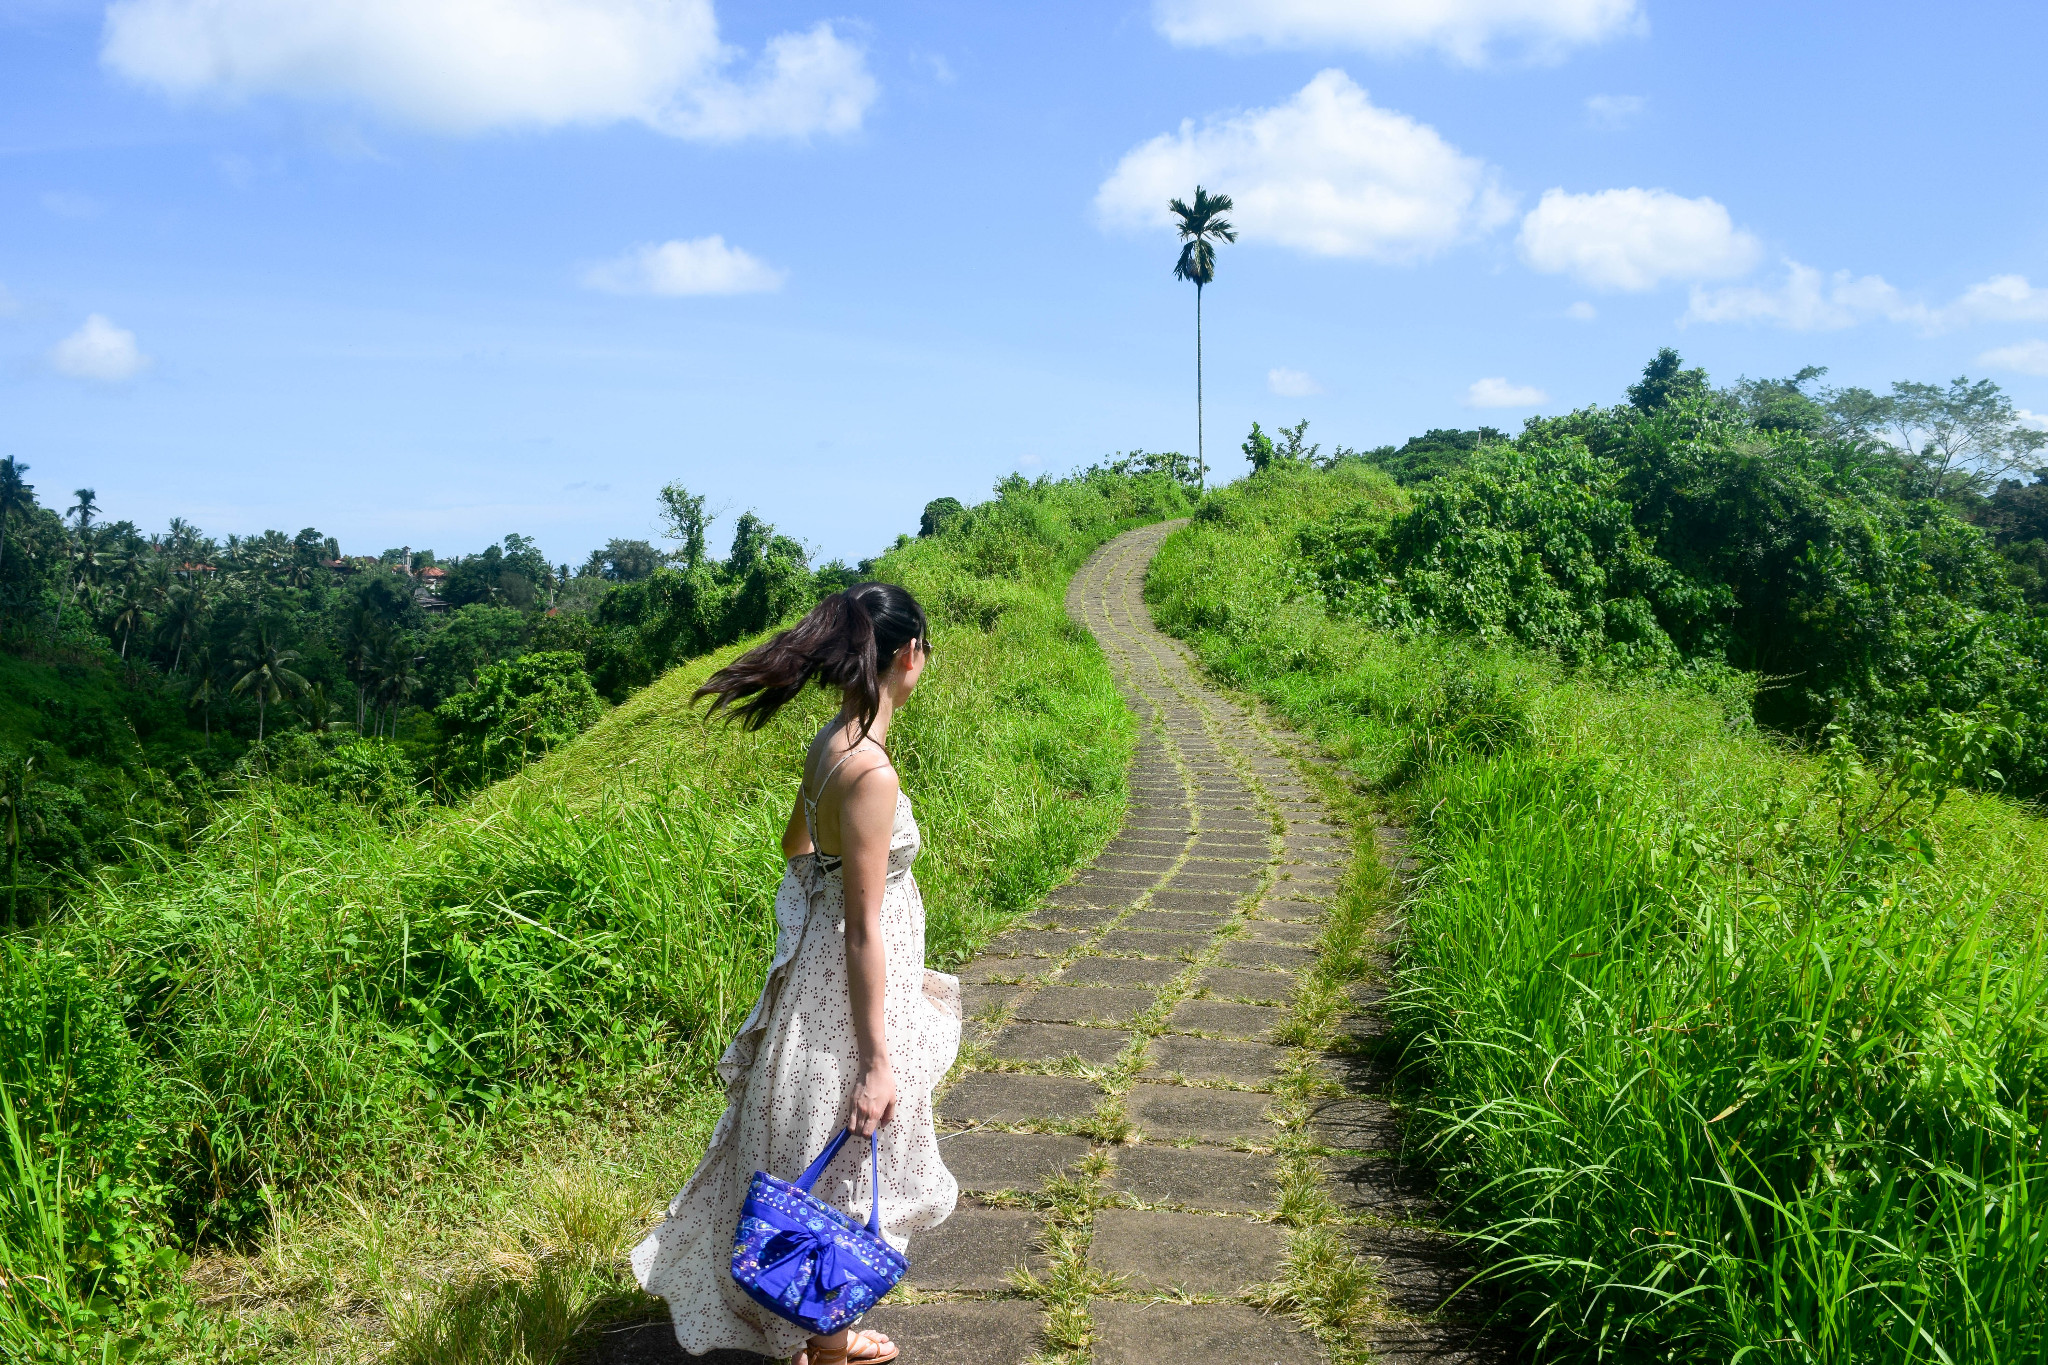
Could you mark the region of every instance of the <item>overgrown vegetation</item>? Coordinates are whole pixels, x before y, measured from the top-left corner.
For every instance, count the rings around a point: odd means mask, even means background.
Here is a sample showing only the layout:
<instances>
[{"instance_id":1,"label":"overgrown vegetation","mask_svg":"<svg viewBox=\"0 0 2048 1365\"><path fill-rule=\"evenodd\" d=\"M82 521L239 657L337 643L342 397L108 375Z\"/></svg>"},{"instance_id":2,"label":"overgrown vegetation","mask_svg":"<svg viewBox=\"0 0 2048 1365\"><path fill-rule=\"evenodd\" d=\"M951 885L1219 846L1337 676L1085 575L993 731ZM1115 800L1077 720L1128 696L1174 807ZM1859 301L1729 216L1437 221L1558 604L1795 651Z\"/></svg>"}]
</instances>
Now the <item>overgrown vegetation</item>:
<instances>
[{"instance_id":1,"label":"overgrown vegetation","mask_svg":"<svg viewBox=\"0 0 2048 1365\"><path fill-rule=\"evenodd\" d=\"M185 1350L210 1319L181 1311L162 1274L167 1256L277 1234L309 1200L376 1208L402 1191L422 1189L457 1152L506 1152L564 1126L645 1121L698 1106L716 1084L709 1066L750 1003L772 944L777 835L793 798L801 748L828 703L815 697L759 735L704 722L687 697L739 644L672 670L577 738L457 807L308 797L309 783L274 772L218 803L179 846L141 846L136 862L9 943L0 1004L12 1146L0 1151L0 1343L40 1360L111 1349ZM921 867L934 963L954 962L1106 840L1120 821L1132 728L1098 652L1061 609L1065 578L1090 548L1121 528L1186 510L1186 496L1171 478L1094 473L1063 481L1007 479L995 497L883 557L873 571L915 590L935 616L938 661L890 740L928 841ZM523 1331L519 1295L557 1292L588 1309L578 1285L491 1273L430 1293L394 1272L380 1319L408 1352L434 1356L439 1305L492 1333ZM448 724L519 735L557 722L561 705L591 705L584 676L557 654L484 668L474 707L449 714ZM487 743L475 751L479 778L516 765ZM373 764L353 779L381 791Z\"/></svg>"},{"instance_id":2,"label":"overgrown vegetation","mask_svg":"<svg viewBox=\"0 0 2048 1365\"><path fill-rule=\"evenodd\" d=\"M315 528L217 540L177 518L160 534L101 518L95 491L81 488L64 514L39 503L27 464L0 459L0 790L8 914L46 912L82 875L124 859L123 841L140 821L156 840L204 825L216 803L254 775L273 776L281 757L316 788L367 763L416 787L421 798L453 801L576 731L527 723L538 707L587 725L600 712L579 702L563 711L540 694L561 685L617 703L675 663L750 635L859 575L841 563L812 567L806 549L751 512L739 516L727 558L707 557L705 500L671 484L660 496L674 550L616 538L578 569L548 563L530 538L515 534L479 553L445 560L409 546L353 557ZM536 671L505 668L533 653L572 658L588 682L544 682ZM487 736L477 730L485 712L510 726ZM397 749L355 750L381 739Z\"/></svg>"},{"instance_id":3,"label":"overgrown vegetation","mask_svg":"<svg viewBox=\"0 0 2048 1365\"><path fill-rule=\"evenodd\" d=\"M1161 624L1191 640L1214 674L1265 698L1410 818L1430 867L1411 904L1395 997L1411 1074L1427 1090L1411 1141L1436 1163L1447 1199L1544 1358L1817 1362L2018 1361L2048 1356L2048 1187L2044 929L2048 831L2029 810L1961 786L1991 786L2043 720L2039 695L2012 686L2039 655L2007 654L2003 681L1981 659L2032 626L1945 504L1902 499L1894 512L1825 461L1845 448L1709 409L1703 382L1691 400L1535 424L1517 442L1434 443L1435 479L1409 493L1368 459L1281 463L1210 499L1156 560L1148 590ZM1819 675L1783 681L1756 706L1737 651L1765 586L1800 600L1784 617ZM1910 672L1879 667L1897 640L1910 640L1937 681L1907 701ZM1820 749L1803 756L1757 732L1754 714L1816 736ZM1825 672L1848 641L1865 665Z\"/></svg>"}]
</instances>

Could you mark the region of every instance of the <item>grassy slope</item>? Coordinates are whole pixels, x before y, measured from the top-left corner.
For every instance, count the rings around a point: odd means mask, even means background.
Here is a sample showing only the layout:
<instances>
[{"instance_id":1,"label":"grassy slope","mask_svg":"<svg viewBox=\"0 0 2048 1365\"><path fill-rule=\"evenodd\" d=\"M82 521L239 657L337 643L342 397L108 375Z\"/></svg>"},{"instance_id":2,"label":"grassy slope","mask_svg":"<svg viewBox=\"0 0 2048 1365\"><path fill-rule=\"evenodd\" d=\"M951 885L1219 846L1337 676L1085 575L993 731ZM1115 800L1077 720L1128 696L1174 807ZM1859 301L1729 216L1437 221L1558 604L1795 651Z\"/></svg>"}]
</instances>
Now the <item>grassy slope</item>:
<instances>
[{"instance_id":1,"label":"grassy slope","mask_svg":"<svg viewBox=\"0 0 2048 1365\"><path fill-rule=\"evenodd\" d=\"M1400 994L1415 1063L1430 1090L1421 1124L1466 1226L1479 1232L1522 1316L1551 1336L1545 1357L1864 1361L2041 1359L2048 1296L2041 923L2048 897L2048 826L2009 802L1959 794L1926 823L1940 850L1931 868L1869 840L1840 839L1824 766L1756 734L1713 699L1653 682L1605 685L1566 676L1544 659L1447 640L1399 641L1327 614L1294 594L1287 565L1297 527L1345 508L1395 509L1402 495L1381 479L1342 474L1291 474L1228 491L1161 552L1148 587L1163 624L1190 639L1219 677L1260 694L1410 812L1433 866L1412 907ZM1863 807L1869 783L1851 781L1850 816Z\"/></svg>"},{"instance_id":2,"label":"grassy slope","mask_svg":"<svg viewBox=\"0 0 2048 1365\"><path fill-rule=\"evenodd\" d=\"M711 1097L709 1065L751 1000L774 935L769 909L781 869L775 842L795 791L799 752L827 707L812 696L758 735L704 722L687 695L729 652L676 668L573 745L459 810L430 813L398 833L343 812L312 822L260 794L222 818L197 854L105 887L29 950L86 958L133 1021L158 1108L154 1154L174 1215L217 1232L271 1231L264 1259L227 1279L275 1305L413 1301L403 1265L359 1245L363 1227L397 1219L379 1244L415 1246L427 1260L481 1246L449 1222L554 1185L503 1165L523 1147L545 1168L584 1131L606 1155L604 1179L574 1177L599 1209L634 1208L687 1172ZM1179 510L1178 496L1121 481L1015 488L936 537L891 553L876 571L916 590L935 614L935 666L890 738L926 839L920 866L933 962L955 961L1099 847L1119 823L1133 730L1098 651L1062 613L1064 582L1087 551L1120 528ZM370 1332L434 1333L434 1320L375 1313ZM335 1325L301 1314L297 1328L317 1351L332 1348ZM628 1179L636 1150L635 1129L652 1134L659 1158ZM581 1283L617 1284L608 1248ZM339 1222L308 1210L351 1209Z\"/></svg>"}]
</instances>

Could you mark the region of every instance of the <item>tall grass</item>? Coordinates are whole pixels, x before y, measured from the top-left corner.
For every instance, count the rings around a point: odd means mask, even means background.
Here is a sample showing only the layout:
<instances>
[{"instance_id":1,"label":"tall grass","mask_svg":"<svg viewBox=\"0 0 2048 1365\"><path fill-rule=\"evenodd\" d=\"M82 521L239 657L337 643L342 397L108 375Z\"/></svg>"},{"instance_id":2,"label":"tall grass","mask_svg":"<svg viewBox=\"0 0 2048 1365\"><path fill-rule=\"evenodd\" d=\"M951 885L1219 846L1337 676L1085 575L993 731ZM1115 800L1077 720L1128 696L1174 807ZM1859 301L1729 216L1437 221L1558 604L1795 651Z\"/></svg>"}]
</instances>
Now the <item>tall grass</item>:
<instances>
[{"instance_id":1,"label":"tall grass","mask_svg":"<svg viewBox=\"0 0 2048 1365\"><path fill-rule=\"evenodd\" d=\"M1164 548L1149 585L1163 623L1192 639L1214 671L1265 696L1412 815L1429 867L1411 903L1396 1003L1427 1114L1417 1138L1438 1166L1448 1198L1547 1359L1986 1363L2048 1359L2048 952L2048 827L2026 808L1929 784L1880 796L1886 775L1790 750L1749 728L1741 698L1709 695L1677 679L1573 677L1543 658L1440 638L1398 639L1335 617L1294 591L1290 562L1301 526L1340 509L1383 515L1401 495L1373 478L1299 474L1259 480L1225 494Z\"/></svg>"},{"instance_id":2,"label":"tall grass","mask_svg":"<svg viewBox=\"0 0 2048 1365\"><path fill-rule=\"evenodd\" d=\"M716 1084L710 1066L751 1002L774 940L772 899L782 871L777 839L794 797L803 746L830 706L813 695L759 734L705 721L689 692L747 642L671 670L574 743L458 808L419 811L395 826L368 810L259 787L227 806L188 852L139 847L135 864L76 898L64 916L11 946L22 969L0 984L0 1027L18 1015L23 1036L49 1032L53 995L16 988L57 970L104 1023L82 1051L97 1094L138 1096L120 1156L137 1189L110 1200L166 1243L247 1242L306 1197L374 1199L426 1187L456 1154L512 1150L533 1134L689 1107ZM1182 510L1179 492L1157 480L1089 479L1007 483L999 497L881 560L874 573L910 585L934 611L937 658L890 740L926 839L921 867L934 963L957 960L1106 841L1120 820L1133 729L1097 649L1064 618L1063 583L1089 549L1122 527ZM57 1156L77 1162L81 1129L55 1109L12 1163L0 1162L0 1208L42 1198ZM50 1338L50 1306L0 1295L0 1331ZM15 1078L17 1093L42 1099L75 1090L45 1052ZM4 1265L11 1285L34 1257L8 1241ZM63 1232L74 1256L87 1226Z\"/></svg>"}]
</instances>

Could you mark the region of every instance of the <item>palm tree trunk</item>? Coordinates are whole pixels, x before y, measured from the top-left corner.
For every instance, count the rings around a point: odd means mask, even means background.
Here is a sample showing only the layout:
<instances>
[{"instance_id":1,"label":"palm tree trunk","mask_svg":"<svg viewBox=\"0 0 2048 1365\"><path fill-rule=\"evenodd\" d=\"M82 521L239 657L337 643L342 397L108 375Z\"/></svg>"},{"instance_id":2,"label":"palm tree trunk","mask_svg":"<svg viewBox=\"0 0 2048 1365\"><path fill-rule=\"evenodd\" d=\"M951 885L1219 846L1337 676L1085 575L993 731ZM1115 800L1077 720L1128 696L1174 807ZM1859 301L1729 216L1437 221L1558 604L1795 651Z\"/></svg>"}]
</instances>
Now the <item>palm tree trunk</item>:
<instances>
[{"instance_id":1,"label":"palm tree trunk","mask_svg":"<svg viewBox=\"0 0 2048 1365\"><path fill-rule=\"evenodd\" d=\"M1206 468L1203 419L1202 346L1202 287L1198 282L1197 287L1197 388L1198 410L1198 492L1205 491Z\"/></svg>"},{"instance_id":2,"label":"palm tree trunk","mask_svg":"<svg viewBox=\"0 0 2048 1365\"><path fill-rule=\"evenodd\" d=\"M264 695L260 689L258 693L259 709L259 727L258 744L262 745L264 737L264 725L266 706Z\"/></svg>"}]
</instances>

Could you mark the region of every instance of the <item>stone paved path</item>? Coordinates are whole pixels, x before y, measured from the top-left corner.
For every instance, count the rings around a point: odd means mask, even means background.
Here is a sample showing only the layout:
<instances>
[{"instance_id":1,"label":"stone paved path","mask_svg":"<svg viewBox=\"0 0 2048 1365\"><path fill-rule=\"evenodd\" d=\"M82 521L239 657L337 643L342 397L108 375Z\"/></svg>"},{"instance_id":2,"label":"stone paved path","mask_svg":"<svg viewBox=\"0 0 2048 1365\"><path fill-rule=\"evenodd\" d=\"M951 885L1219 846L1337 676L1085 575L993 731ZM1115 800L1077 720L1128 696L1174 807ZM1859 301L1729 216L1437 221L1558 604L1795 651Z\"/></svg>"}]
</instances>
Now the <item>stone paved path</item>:
<instances>
[{"instance_id":1,"label":"stone paved path","mask_svg":"<svg viewBox=\"0 0 2048 1365\"><path fill-rule=\"evenodd\" d=\"M963 970L969 1017L963 1074L939 1099L943 1154L964 1195L951 1220L912 1244L913 1268L898 1297L870 1317L903 1344L906 1365L1017 1365L1088 1341L1096 1365L1199 1359L1205 1365L1324 1365L1327 1352L1288 1316L1263 1313L1246 1301L1281 1272L1290 1234L1280 1215L1287 1197L1285 1106L1275 1090L1285 1067L1326 1063L1288 1051L1289 1007L1351 850L1282 744L1236 705L1202 685L1183 647L1153 628L1141 596L1145 568L1172 525L1136 529L1105 546L1074 578L1067 606L1100 640L1142 725L1125 829L1094 863ZM1426 1322L1462 1279L1440 1239L1411 1225L1428 1209L1397 1158L1398 1132L1383 1100L1320 1099L1305 1138L1328 1151L1312 1163L1349 1220L1347 1248L1377 1266L1386 1312L1361 1344L1388 1365L1472 1360L1462 1333ZM605 1350L610 1362L662 1359L656 1341L642 1336L646 1350ZM1370 1050L1352 1054L1350 1077L1371 1083ZM1368 1007L1350 1026L1369 1043L1379 1030Z\"/></svg>"}]
</instances>

